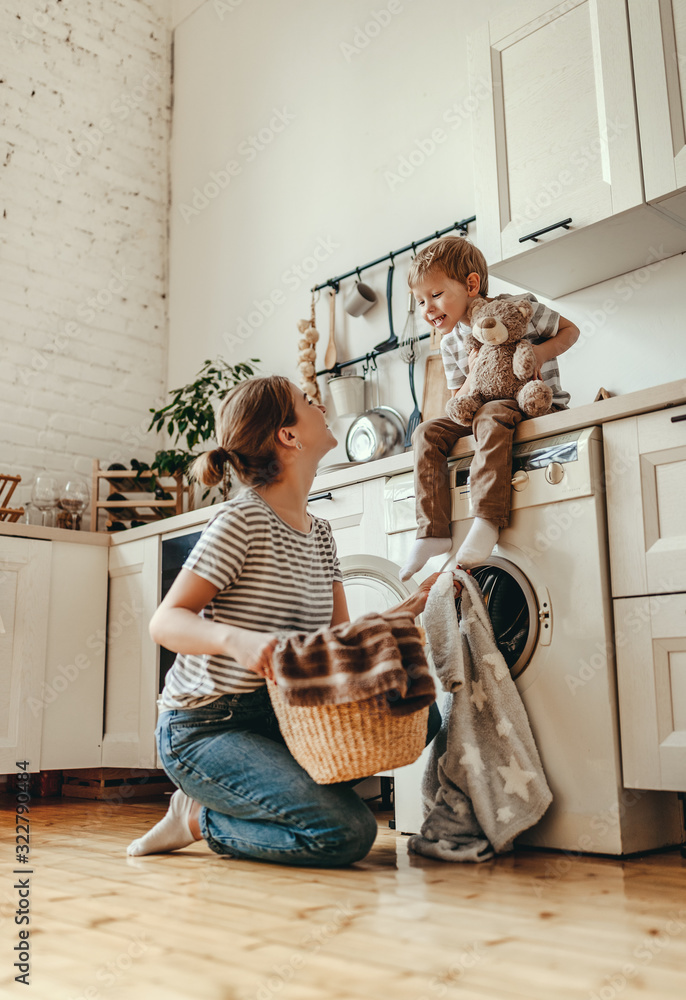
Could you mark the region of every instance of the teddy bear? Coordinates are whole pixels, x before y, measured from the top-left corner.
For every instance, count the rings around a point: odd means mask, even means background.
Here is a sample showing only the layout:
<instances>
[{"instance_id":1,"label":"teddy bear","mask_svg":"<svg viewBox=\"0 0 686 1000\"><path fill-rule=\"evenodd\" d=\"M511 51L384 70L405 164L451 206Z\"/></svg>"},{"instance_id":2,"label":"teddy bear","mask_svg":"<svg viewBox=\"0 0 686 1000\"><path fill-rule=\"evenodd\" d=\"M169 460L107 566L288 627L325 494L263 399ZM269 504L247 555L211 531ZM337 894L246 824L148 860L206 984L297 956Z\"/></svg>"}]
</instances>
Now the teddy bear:
<instances>
[{"instance_id":1,"label":"teddy bear","mask_svg":"<svg viewBox=\"0 0 686 1000\"><path fill-rule=\"evenodd\" d=\"M552 389L541 380L530 380L536 369L536 360L531 344L524 339L534 306L527 300L484 299L478 296L470 305L467 315L472 334L466 336L464 341L467 351L478 348L478 355L472 367L469 394L452 397L446 405L446 414L459 425L470 426L477 411L488 401L514 398L526 416L539 416L549 412L552 400Z\"/></svg>"}]
</instances>

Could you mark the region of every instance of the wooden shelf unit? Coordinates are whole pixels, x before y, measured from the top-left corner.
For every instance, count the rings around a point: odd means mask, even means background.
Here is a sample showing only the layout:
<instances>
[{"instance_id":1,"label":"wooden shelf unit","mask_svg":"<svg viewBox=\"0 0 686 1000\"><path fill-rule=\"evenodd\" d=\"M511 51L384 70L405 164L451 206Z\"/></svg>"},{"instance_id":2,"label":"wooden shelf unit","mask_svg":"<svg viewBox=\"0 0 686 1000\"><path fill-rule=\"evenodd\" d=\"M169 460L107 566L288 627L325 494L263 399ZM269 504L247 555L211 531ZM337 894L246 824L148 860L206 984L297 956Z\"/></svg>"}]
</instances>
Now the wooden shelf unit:
<instances>
[{"instance_id":1,"label":"wooden shelf unit","mask_svg":"<svg viewBox=\"0 0 686 1000\"><path fill-rule=\"evenodd\" d=\"M0 474L0 520L5 520L9 522L16 522L20 516L24 514L24 508L9 508L9 502L16 487L21 481L21 476L16 476Z\"/></svg>"},{"instance_id":2,"label":"wooden shelf unit","mask_svg":"<svg viewBox=\"0 0 686 1000\"><path fill-rule=\"evenodd\" d=\"M93 464L93 480L91 506L91 531L99 531L99 513L104 510L109 517L105 530L116 521L134 521L151 522L184 512L184 494L188 494L188 510L192 509L192 491L184 485L182 472L172 476L162 476L153 471L143 471L139 473L132 469L116 470L101 469L99 462L96 458ZM100 485L103 480L108 484L109 492L124 494L138 494L125 500L111 501L100 498ZM152 479L163 487L164 491L174 494L173 499L161 500L154 497L154 493L146 488L146 482Z\"/></svg>"}]
</instances>

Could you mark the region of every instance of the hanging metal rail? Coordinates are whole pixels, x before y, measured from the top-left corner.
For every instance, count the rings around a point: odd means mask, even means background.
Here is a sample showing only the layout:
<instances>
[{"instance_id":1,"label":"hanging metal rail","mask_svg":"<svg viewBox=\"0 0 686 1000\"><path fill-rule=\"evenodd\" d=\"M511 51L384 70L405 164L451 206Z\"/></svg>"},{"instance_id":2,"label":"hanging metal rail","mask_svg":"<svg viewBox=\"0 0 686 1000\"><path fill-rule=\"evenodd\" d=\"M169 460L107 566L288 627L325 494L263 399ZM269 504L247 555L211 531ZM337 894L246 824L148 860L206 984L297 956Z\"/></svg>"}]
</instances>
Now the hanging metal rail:
<instances>
[{"instance_id":1,"label":"hanging metal rail","mask_svg":"<svg viewBox=\"0 0 686 1000\"><path fill-rule=\"evenodd\" d=\"M474 215L450 226L421 239L416 240L405 246L349 271L345 273L329 279L322 283L314 286L310 291L315 292L327 287L333 287L337 293L341 281L356 274L359 278L360 272L384 262L411 250L416 251L416 248L422 244L429 242L455 230L459 231L465 236L468 231L468 226L476 220L476 216Z\"/></svg>"},{"instance_id":2,"label":"hanging metal rail","mask_svg":"<svg viewBox=\"0 0 686 1000\"><path fill-rule=\"evenodd\" d=\"M422 244L429 242L457 229L462 235L466 235L468 231L468 226L476 220L476 216L474 215L421 239L416 240L405 246L367 263L315 286L311 289L313 293L330 286L338 293L340 282L346 278L356 275L360 278L360 272L389 260L393 262L394 258L411 250L416 252L416 248ZM354 359L336 363L332 368L327 368L316 372L316 377L326 374L338 374L342 368L363 362L368 364L382 353L389 353L388 351L380 352L374 349ZM430 338L430 333L419 335L418 340L424 340Z\"/></svg>"}]
</instances>

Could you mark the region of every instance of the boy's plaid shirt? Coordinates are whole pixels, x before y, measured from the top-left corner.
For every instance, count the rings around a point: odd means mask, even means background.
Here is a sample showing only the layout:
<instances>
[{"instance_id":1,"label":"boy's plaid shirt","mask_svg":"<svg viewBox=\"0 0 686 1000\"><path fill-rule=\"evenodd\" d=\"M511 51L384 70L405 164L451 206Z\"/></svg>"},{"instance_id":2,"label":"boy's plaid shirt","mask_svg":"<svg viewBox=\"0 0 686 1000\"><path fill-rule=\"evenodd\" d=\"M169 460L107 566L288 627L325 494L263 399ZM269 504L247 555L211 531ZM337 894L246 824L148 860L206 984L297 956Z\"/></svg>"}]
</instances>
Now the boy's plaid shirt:
<instances>
[{"instance_id":1,"label":"boy's plaid shirt","mask_svg":"<svg viewBox=\"0 0 686 1000\"><path fill-rule=\"evenodd\" d=\"M472 330L460 322L457 327L442 338L440 346L448 387L451 391L460 388L466 379L469 370L468 357L469 353L464 346L463 338ZM550 309L528 292L518 295L503 294L493 297L497 300L515 300L528 299L532 304L534 309L525 338L533 344L539 344L553 337L557 334L560 317L558 313ZM549 385L553 392L552 404L558 407L567 408L571 395L562 389L557 359L551 359L543 364L541 369L542 379Z\"/></svg>"}]
</instances>

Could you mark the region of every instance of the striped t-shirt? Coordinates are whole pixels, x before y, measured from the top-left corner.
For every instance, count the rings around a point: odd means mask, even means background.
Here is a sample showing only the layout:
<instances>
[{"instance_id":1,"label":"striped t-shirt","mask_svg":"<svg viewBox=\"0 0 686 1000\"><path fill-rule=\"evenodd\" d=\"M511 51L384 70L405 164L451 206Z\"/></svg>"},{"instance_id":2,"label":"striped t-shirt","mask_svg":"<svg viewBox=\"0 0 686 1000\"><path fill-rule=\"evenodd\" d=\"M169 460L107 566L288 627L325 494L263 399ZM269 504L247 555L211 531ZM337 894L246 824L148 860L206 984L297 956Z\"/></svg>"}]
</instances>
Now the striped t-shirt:
<instances>
[{"instance_id":1,"label":"striped t-shirt","mask_svg":"<svg viewBox=\"0 0 686 1000\"><path fill-rule=\"evenodd\" d=\"M464 344L464 337L471 333L471 328L459 322L456 327L442 338L440 346L447 384L450 390L459 389L465 381L469 370L468 357L469 353ZM503 300L518 301L525 298L532 303L534 310L524 339L536 345L557 335L560 315L538 301L534 295L529 293L523 293L518 295L504 294L494 296L495 300ZM552 405L558 408L567 408L571 396L561 386L559 369L556 357L543 363L541 370L542 379L551 389L553 393Z\"/></svg>"},{"instance_id":2,"label":"striped t-shirt","mask_svg":"<svg viewBox=\"0 0 686 1000\"><path fill-rule=\"evenodd\" d=\"M312 516L311 530L305 533L287 524L254 489L249 488L224 504L221 510L208 524L183 566L220 589L200 615L215 621L265 633L281 631L314 631L330 625L333 612L333 581L343 581L332 530L327 520ZM161 710L200 707L227 693L244 693L265 685L265 679L227 656L206 654L178 654L168 674L158 705Z\"/></svg>"}]
</instances>

